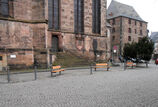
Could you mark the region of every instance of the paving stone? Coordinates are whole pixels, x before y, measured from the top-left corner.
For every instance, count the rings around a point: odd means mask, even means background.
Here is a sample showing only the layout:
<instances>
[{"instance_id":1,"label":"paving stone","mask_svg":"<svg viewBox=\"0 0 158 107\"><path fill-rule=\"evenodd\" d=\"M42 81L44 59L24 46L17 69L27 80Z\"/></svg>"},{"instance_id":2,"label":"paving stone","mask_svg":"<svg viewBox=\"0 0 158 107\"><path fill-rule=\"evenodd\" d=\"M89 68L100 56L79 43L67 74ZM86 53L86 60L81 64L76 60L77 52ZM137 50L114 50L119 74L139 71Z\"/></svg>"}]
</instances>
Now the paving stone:
<instances>
[{"instance_id":1,"label":"paving stone","mask_svg":"<svg viewBox=\"0 0 158 107\"><path fill-rule=\"evenodd\" d=\"M14 75L14 78L18 77L17 82L0 84L0 107L158 107L158 70L158 66L155 65L150 63L149 68L142 67L131 69L123 70L123 67L114 67L109 70L111 71L98 71L93 73L93 75L90 75L90 69L69 70L65 71L62 76L50 77L50 72L42 73L38 73L39 77L36 81L32 80L27 81L23 82L22 79L22 75L25 79L33 77L31 73Z\"/></svg>"}]
</instances>

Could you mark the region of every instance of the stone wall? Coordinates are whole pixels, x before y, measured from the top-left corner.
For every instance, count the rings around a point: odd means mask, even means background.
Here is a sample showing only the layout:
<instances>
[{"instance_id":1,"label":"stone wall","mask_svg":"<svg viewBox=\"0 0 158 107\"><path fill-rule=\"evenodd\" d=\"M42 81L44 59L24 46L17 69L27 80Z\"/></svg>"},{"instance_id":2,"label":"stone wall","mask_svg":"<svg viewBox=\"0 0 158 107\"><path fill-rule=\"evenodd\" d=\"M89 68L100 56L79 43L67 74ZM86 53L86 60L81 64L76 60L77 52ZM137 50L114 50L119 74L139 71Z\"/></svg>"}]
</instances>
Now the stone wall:
<instances>
[{"instance_id":1,"label":"stone wall","mask_svg":"<svg viewBox=\"0 0 158 107\"><path fill-rule=\"evenodd\" d=\"M105 43L107 42L107 41L105 37L97 37L86 35L79 36L75 37L77 36L73 34L65 34L64 32L63 37L63 48L67 50L71 51L78 55L86 58L93 59L94 57L94 51L96 51L98 56L101 58L99 59L105 59L106 57L105 58L106 45L109 45ZM108 46L107 47L108 49Z\"/></svg>"},{"instance_id":2,"label":"stone wall","mask_svg":"<svg viewBox=\"0 0 158 107\"><path fill-rule=\"evenodd\" d=\"M45 1L43 0L15 0L9 2L9 11L10 17L1 17L0 20L0 52L3 56L7 54L7 62L11 67L12 68L16 67L17 68L21 68L19 67L25 68L33 66L35 59L40 64L47 64L46 41L46 27L47 29L45 22ZM11 56L16 56L15 58L11 58Z\"/></svg>"},{"instance_id":3,"label":"stone wall","mask_svg":"<svg viewBox=\"0 0 158 107\"><path fill-rule=\"evenodd\" d=\"M83 11L85 12L84 17L84 30L85 32L83 33L88 34L92 34L92 0L85 0L84 4L85 2L84 6L85 10Z\"/></svg>"},{"instance_id":4,"label":"stone wall","mask_svg":"<svg viewBox=\"0 0 158 107\"><path fill-rule=\"evenodd\" d=\"M61 0L61 6L60 12L61 10L61 16L60 21L61 19L61 31L56 32L52 31L49 31L47 34L47 47L50 48L51 48L51 41L52 35L58 35L61 47L66 50L75 51L76 54L81 55L84 57L89 57L93 58L94 56L93 41L96 40L97 42L97 49L95 49L99 52L98 54L104 55L104 59L105 59L105 55L106 47L109 48L110 48L109 43L110 45L110 38L107 38L106 31L106 2L105 0L101 0L101 34L93 34L92 31L92 0L84 0L84 34L80 35L81 34L74 34L74 1L72 0ZM107 44L108 46L105 45ZM109 50L111 49L106 49Z\"/></svg>"},{"instance_id":5,"label":"stone wall","mask_svg":"<svg viewBox=\"0 0 158 107\"><path fill-rule=\"evenodd\" d=\"M137 42L138 42L139 38L141 38L147 36L147 23L143 22L142 21L142 26L140 26L140 21L136 21L137 24L135 26L135 20L131 20L131 24L128 23L128 18L125 18L124 16L123 21L123 27L122 25L123 29L123 35L124 39L123 37L123 43L131 43L132 41ZM131 41L128 41L128 36L131 36ZM131 28L131 33L128 32L128 28ZM140 35L140 30L142 30L142 35ZM135 28L137 31L136 35L135 33Z\"/></svg>"},{"instance_id":6,"label":"stone wall","mask_svg":"<svg viewBox=\"0 0 158 107\"><path fill-rule=\"evenodd\" d=\"M33 33L31 26L33 25L25 23L17 22L10 21L0 20L0 38L1 36L0 48L15 48L28 49L32 49L33 43L33 35L32 31Z\"/></svg>"},{"instance_id":7,"label":"stone wall","mask_svg":"<svg viewBox=\"0 0 158 107\"><path fill-rule=\"evenodd\" d=\"M27 23L19 22L8 21L0 20L0 38L1 36L0 48L10 48L27 49L32 49L34 47L36 49L44 49L46 47L45 44L45 24L31 24Z\"/></svg>"},{"instance_id":8,"label":"stone wall","mask_svg":"<svg viewBox=\"0 0 158 107\"><path fill-rule=\"evenodd\" d=\"M43 20L45 19L44 15L45 17L44 11L45 7L44 0L14 0L13 3L13 14L12 18L13 17L16 19L31 21L35 20L35 21L39 20Z\"/></svg>"},{"instance_id":9,"label":"stone wall","mask_svg":"<svg viewBox=\"0 0 158 107\"><path fill-rule=\"evenodd\" d=\"M33 47L36 49L45 49L46 47L46 42L45 44L46 40L45 26L45 24L33 24L31 27L33 35Z\"/></svg>"},{"instance_id":10,"label":"stone wall","mask_svg":"<svg viewBox=\"0 0 158 107\"><path fill-rule=\"evenodd\" d=\"M46 63L46 53L45 54L45 55L40 53L43 52L45 52L45 24L31 24L27 23L10 21L0 20L0 39L1 37L0 46L0 52L3 54L7 54L8 58L8 65L15 67L15 64L17 68L24 67L24 66L29 67L33 65L34 61L34 57L39 57L37 61L40 63ZM14 55L17 57L15 58L10 58L10 55ZM38 51L38 53L36 52L33 51Z\"/></svg>"},{"instance_id":11,"label":"stone wall","mask_svg":"<svg viewBox=\"0 0 158 107\"><path fill-rule=\"evenodd\" d=\"M112 44L114 45L118 45L120 42L120 23L121 17L117 17L116 19L115 17L115 24L113 24L113 20L109 20L110 24L112 25L112 29L110 30L112 30L111 37L113 38L114 36L114 39L112 39ZM115 32L113 32L113 28L115 28Z\"/></svg>"},{"instance_id":12,"label":"stone wall","mask_svg":"<svg viewBox=\"0 0 158 107\"><path fill-rule=\"evenodd\" d=\"M70 33L74 32L74 0L61 0L61 10L60 8L61 14L61 31L64 32L72 32Z\"/></svg>"},{"instance_id":13,"label":"stone wall","mask_svg":"<svg viewBox=\"0 0 158 107\"><path fill-rule=\"evenodd\" d=\"M14 69L17 68L15 69L20 68L28 68L32 67L34 63L34 59L33 54L34 52L31 50L18 50L14 49L16 50L8 50L7 54L8 58L7 56L7 62L11 69ZM17 57L13 58L10 56L14 56L13 55Z\"/></svg>"},{"instance_id":14,"label":"stone wall","mask_svg":"<svg viewBox=\"0 0 158 107\"><path fill-rule=\"evenodd\" d=\"M72 33L74 33L74 1L72 0L61 0L61 10L60 8L61 14L61 32ZM84 34L91 35L97 36L95 35L97 34L93 34L92 31L92 0L84 0ZM101 34L97 35L100 36L106 36L106 4L105 0L101 0Z\"/></svg>"},{"instance_id":15,"label":"stone wall","mask_svg":"<svg viewBox=\"0 0 158 107\"><path fill-rule=\"evenodd\" d=\"M140 21L136 20L136 24L137 23L135 26L135 20L133 19L131 20L131 24L128 23L128 19L130 18L122 17L122 31L123 43L131 43L133 41L138 42L139 37L141 38L145 36L147 36L147 24L146 22L142 22L142 28L140 25ZM120 23L121 17L117 17L116 19L115 17L115 24L113 25L113 19L111 19L109 20L111 25L114 27L112 28L115 28L115 32L112 32L111 38L113 36L115 36L115 40L113 42L114 45L116 45L120 43L120 33L121 27L120 29L121 24ZM128 36L131 36L131 41L128 41ZM128 32L128 28L131 28L131 33ZM140 35L140 30L142 30L142 35ZM135 33L135 28L137 31L136 35Z\"/></svg>"}]
</instances>

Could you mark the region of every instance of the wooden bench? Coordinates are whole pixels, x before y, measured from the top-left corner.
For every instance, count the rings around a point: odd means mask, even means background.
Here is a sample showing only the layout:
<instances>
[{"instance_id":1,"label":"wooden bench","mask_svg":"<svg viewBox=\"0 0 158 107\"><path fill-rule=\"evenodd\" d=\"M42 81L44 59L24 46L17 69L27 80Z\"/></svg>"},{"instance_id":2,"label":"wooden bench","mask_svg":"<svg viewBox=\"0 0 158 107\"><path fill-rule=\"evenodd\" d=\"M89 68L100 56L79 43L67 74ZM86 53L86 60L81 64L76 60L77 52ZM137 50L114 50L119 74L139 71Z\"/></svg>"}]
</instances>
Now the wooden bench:
<instances>
[{"instance_id":1,"label":"wooden bench","mask_svg":"<svg viewBox=\"0 0 158 107\"><path fill-rule=\"evenodd\" d=\"M65 70L60 67L62 66L52 66L51 75L52 78L54 72L55 73L59 72L59 75L61 75L61 72Z\"/></svg>"},{"instance_id":2,"label":"wooden bench","mask_svg":"<svg viewBox=\"0 0 158 107\"><path fill-rule=\"evenodd\" d=\"M125 69L128 67L132 67L130 68L136 67L136 63L130 62L126 62L125 65Z\"/></svg>"},{"instance_id":3,"label":"wooden bench","mask_svg":"<svg viewBox=\"0 0 158 107\"><path fill-rule=\"evenodd\" d=\"M96 72L97 68L106 68L107 72L108 71L110 67L108 63L96 63L95 65L90 67L90 74L92 74L93 67L94 68Z\"/></svg>"}]
</instances>

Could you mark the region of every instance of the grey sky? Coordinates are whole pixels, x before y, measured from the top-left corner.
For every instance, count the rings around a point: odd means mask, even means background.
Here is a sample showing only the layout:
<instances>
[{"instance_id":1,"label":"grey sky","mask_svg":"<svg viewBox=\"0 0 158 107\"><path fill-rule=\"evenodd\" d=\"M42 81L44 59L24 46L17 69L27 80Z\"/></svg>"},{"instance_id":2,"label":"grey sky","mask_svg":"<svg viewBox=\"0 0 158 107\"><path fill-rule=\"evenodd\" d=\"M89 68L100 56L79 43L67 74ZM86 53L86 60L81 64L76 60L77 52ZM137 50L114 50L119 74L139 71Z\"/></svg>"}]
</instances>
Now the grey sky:
<instances>
[{"instance_id":1,"label":"grey sky","mask_svg":"<svg viewBox=\"0 0 158 107\"><path fill-rule=\"evenodd\" d=\"M148 22L148 29L153 32L156 31L158 31L158 0L116 0L116 1L129 5L133 6L142 19ZM108 3L107 6L108 7L111 1L112 0L107 0Z\"/></svg>"}]
</instances>

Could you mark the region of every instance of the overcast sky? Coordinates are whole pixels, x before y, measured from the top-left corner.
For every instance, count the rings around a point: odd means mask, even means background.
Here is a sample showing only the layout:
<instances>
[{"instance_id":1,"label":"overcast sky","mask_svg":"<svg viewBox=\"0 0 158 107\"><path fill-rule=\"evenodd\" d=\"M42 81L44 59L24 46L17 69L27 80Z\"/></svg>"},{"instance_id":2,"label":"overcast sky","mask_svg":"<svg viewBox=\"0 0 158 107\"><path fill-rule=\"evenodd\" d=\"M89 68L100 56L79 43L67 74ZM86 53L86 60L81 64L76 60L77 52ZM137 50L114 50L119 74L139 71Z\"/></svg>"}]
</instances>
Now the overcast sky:
<instances>
[{"instance_id":1,"label":"overcast sky","mask_svg":"<svg viewBox=\"0 0 158 107\"><path fill-rule=\"evenodd\" d=\"M158 33L158 0L114 0L128 5L135 7L134 8L140 16L141 18L147 22L148 22L148 28L150 32L153 31L151 32L157 31ZM108 4L107 2L107 8L111 2L111 0L107 0Z\"/></svg>"}]
</instances>

